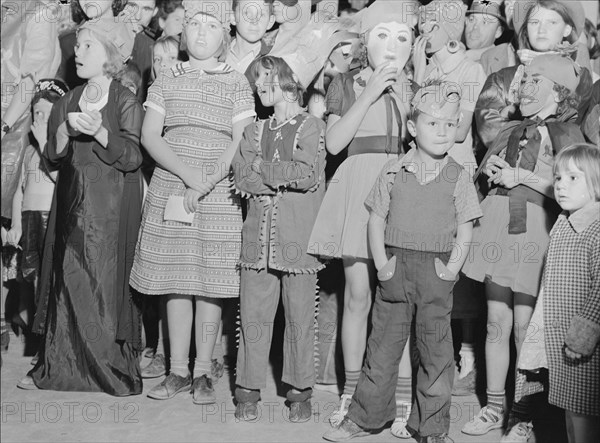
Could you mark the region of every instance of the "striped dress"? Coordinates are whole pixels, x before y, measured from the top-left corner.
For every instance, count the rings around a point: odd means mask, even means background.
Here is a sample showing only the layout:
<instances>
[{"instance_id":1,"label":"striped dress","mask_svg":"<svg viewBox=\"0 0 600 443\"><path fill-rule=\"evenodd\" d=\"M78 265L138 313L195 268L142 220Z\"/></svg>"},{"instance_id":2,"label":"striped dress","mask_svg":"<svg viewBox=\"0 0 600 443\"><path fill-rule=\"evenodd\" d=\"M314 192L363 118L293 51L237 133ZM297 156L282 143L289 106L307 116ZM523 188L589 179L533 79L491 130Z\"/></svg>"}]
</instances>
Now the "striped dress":
<instances>
[{"instance_id":1,"label":"striped dress","mask_svg":"<svg viewBox=\"0 0 600 443\"><path fill-rule=\"evenodd\" d=\"M131 286L141 293L153 295L175 294L222 298L239 297L239 272L236 267L240 257L242 216L239 196L233 193L230 179L223 180L206 196L201 200L191 225L177 221L163 220L168 198L172 195L184 196L185 186L181 179L157 165L150 183L143 211L142 220L130 281ZM187 61L164 71L150 88L145 106L165 115L165 140L184 163L199 169L199 173L210 173L223 166L217 164L220 156L232 141L232 124L255 115L252 92L246 78L224 63L213 71L194 70Z\"/></svg>"}]
</instances>

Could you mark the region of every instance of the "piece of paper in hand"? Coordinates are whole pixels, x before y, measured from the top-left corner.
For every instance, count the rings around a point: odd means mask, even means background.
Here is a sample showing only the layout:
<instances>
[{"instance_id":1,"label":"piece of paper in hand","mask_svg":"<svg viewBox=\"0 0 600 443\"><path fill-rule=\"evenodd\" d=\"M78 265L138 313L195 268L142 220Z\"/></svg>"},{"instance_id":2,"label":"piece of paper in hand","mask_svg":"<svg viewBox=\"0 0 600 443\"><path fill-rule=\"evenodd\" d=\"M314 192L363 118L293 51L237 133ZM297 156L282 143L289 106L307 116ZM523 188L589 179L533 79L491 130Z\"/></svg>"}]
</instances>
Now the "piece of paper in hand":
<instances>
[{"instance_id":1,"label":"piece of paper in hand","mask_svg":"<svg viewBox=\"0 0 600 443\"><path fill-rule=\"evenodd\" d=\"M165 221L176 221L189 224L193 223L195 213L193 212L188 214L184 208L184 196L172 195L168 198L163 217Z\"/></svg>"}]
</instances>

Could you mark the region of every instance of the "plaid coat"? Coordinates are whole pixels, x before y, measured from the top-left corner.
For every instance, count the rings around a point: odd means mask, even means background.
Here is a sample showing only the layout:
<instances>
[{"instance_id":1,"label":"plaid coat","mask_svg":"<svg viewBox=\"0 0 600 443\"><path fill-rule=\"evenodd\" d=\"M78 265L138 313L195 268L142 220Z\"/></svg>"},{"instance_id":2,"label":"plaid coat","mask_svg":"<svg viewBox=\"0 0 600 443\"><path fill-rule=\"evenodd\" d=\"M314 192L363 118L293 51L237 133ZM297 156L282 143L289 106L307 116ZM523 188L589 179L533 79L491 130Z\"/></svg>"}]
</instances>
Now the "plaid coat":
<instances>
[{"instance_id":1,"label":"plaid coat","mask_svg":"<svg viewBox=\"0 0 600 443\"><path fill-rule=\"evenodd\" d=\"M545 294L543 307L550 382L549 387L549 403L579 414L600 416L600 348L597 344L600 340L600 203L597 202L590 207L583 209L568 217L561 215L552 230L544 275ZM569 359L564 352L565 345L574 351L583 354L583 358L576 360Z\"/></svg>"}]
</instances>

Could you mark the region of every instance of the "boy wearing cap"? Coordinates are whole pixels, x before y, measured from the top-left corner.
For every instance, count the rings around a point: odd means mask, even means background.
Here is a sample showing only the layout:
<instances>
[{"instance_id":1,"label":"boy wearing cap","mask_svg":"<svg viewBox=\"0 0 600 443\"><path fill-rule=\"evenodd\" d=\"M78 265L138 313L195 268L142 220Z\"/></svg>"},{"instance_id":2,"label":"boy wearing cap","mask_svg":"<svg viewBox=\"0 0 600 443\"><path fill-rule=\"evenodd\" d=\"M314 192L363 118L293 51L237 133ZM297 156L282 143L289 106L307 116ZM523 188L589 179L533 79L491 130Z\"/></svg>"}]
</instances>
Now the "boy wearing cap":
<instances>
[{"instance_id":1,"label":"boy wearing cap","mask_svg":"<svg viewBox=\"0 0 600 443\"><path fill-rule=\"evenodd\" d=\"M515 51L510 43L503 43L496 46L494 42L502 36L507 26L504 11L504 5L502 0L477 0L472 3L471 8L466 12L465 39L467 50L466 54L472 60L480 63L487 75L506 67L514 65L516 61Z\"/></svg>"},{"instance_id":2,"label":"boy wearing cap","mask_svg":"<svg viewBox=\"0 0 600 443\"><path fill-rule=\"evenodd\" d=\"M467 6L459 0L435 0L425 6L421 6L420 11L419 28L421 35L415 41L413 60L415 67L414 79L416 83L421 84L426 81L439 80L451 83L460 89L461 101L460 105L462 116L456 136L455 144L450 153L455 160L473 174L477 166L473 150L473 141L471 125L477 99L487 77L481 65L469 59L466 54L466 49L460 41L464 30ZM430 63L425 62L429 56Z\"/></svg>"},{"instance_id":3,"label":"boy wearing cap","mask_svg":"<svg viewBox=\"0 0 600 443\"><path fill-rule=\"evenodd\" d=\"M378 429L395 418L394 390L401 356L414 321L416 344L420 359L417 377L417 406L413 408L407 425L426 442L446 442L450 422L449 411L454 370L452 338L450 332L450 314L452 306L452 290L459 271L467 257L474 220L482 216L470 174L447 153L454 143L460 119L460 94L449 83L435 82L426 85L419 90L412 102L412 113L407 124L409 132L415 137L417 147L398 159L388 162L380 174L365 203L370 211L368 231L370 246L378 273L379 282L372 313L373 328L368 341L366 359L358 384L347 414L338 429L327 432L323 437L330 441L341 441L367 434L367 430ZM402 216L413 207L419 201L418 210L409 217Z\"/></svg>"}]
</instances>

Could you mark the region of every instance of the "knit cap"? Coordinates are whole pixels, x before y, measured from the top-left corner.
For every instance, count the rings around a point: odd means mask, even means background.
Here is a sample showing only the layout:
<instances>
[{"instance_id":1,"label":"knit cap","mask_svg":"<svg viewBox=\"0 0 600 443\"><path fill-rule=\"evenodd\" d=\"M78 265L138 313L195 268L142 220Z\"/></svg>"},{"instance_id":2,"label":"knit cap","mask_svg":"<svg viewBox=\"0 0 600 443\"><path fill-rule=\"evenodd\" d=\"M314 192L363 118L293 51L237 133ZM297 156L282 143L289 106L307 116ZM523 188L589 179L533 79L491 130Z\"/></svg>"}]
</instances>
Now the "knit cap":
<instances>
[{"instance_id":1,"label":"knit cap","mask_svg":"<svg viewBox=\"0 0 600 443\"><path fill-rule=\"evenodd\" d=\"M541 54L533 59L529 65L525 67L525 73L529 76L536 74L540 75L552 81L557 84L561 85L574 92L579 84L580 78L581 67L569 57L556 54Z\"/></svg>"},{"instance_id":2,"label":"knit cap","mask_svg":"<svg viewBox=\"0 0 600 443\"><path fill-rule=\"evenodd\" d=\"M130 23L126 23L122 15L115 17L104 17L97 19L89 20L79 27L78 32L84 29L86 29L108 37L109 41L116 46L124 63L131 57L136 33L134 28Z\"/></svg>"}]
</instances>

